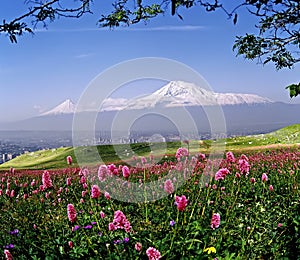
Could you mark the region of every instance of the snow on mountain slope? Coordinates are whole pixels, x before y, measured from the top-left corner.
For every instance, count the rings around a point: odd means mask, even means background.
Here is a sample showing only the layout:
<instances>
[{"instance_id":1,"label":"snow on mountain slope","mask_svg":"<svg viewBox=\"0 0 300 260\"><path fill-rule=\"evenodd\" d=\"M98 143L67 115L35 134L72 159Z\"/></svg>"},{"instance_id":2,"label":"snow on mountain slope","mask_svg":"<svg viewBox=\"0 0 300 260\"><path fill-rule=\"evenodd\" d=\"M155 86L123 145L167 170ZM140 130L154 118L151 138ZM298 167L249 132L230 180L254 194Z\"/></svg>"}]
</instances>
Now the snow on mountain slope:
<instances>
[{"instance_id":1,"label":"snow on mountain slope","mask_svg":"<svg viewBox=\"0 0 300 260\"><path fill-rule=\"evenodd\" d=\"M215 95L217 99L219 105L228 105L247 104L268 103L272 103L274 102L267 98L266 98L253 94L244 94L226 93L215 93Z\"/></svg>"},{"instance_id":2,"label":"snow on mountain slope","mask_svg":"<svg viewBox=\"0 0 300 260\"><path fill-rule=\"evenodd\" d=\"M254 94L245 94L223 93L216 93L210 90L198 87L196 84L180 81L171 81L160 89L149 95L145 96L141 98L134 99L129 102L127 109L140 109L145 108L154 107L158 105L164 105L165 107L186 106L195 106L199 105L203 106L220 105L235 105L242 104L271 103L272 101Z\"/></svg>"},{"instance_id":3,"label":"snow on mountain slope","mask_svg":"<svg viewBox=\"0 0 300 260\"><path fill-rule=\"evenodd\" d=\"M75 111L76 106L69 98L62 103L50 110L41 114L42 116L49 115L54 115L67 114L74 113Z\"/></svg>"}]
</instances>

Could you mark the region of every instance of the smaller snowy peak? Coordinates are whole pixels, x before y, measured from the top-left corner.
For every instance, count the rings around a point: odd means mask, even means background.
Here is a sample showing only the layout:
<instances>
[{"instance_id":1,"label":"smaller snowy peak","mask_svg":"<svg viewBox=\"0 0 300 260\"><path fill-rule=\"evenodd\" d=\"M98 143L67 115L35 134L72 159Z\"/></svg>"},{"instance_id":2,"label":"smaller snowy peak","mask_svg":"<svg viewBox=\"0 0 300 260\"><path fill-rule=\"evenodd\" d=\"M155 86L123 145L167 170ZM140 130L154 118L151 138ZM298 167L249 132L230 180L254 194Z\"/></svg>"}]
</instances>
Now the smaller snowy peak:
<instances>
[{"instance_id":1,"label":"smaller snowy peak","mask_svg":"<svg viewBox=\"0 0 300 260\"><path fill-rule=\"evenodd\" d=\"M73 103L69 98L62 103L58 105L52 109L48 111L41 114L42 116L49 115L55 115L66 114L70 114L75 112L76 107L75 103Z\"/></svg>"},{"instance_id":2,"label":"smaller snowy peak","mask_svg":"<svg viewBox=\"0 0 300 260\"><path fill-rule=\"evenodd\" d=\"M230 93L215 93L217 100L219 105L229 105L248 104L248 105L255 104L264 104L273 103L273 101L267 98L262 97L254 94L248 94Z\"/></svg>"}]
</instances>

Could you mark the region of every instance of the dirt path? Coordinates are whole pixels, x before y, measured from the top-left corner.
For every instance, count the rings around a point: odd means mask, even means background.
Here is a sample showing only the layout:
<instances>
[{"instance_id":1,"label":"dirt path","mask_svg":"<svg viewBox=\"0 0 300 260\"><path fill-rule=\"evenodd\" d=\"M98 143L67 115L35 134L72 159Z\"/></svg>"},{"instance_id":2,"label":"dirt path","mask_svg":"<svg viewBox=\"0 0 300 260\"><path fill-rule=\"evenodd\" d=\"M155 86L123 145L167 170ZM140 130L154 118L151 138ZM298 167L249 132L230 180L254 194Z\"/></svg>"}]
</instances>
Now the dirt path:
<instances>
[{"instance_id":1,"label":"dirt path","mask_svg":"<svg viewBox=\"0 0 300 260\"><path fill-rule=\"evenodd\" d=\"M300 143L295 143L297 144L273 144L257 146L248 147L238 148L234 148L230 150L236 151L240 151L257 150L273 149L288 148L300 148Z\"/></svg>"}]
</instances>

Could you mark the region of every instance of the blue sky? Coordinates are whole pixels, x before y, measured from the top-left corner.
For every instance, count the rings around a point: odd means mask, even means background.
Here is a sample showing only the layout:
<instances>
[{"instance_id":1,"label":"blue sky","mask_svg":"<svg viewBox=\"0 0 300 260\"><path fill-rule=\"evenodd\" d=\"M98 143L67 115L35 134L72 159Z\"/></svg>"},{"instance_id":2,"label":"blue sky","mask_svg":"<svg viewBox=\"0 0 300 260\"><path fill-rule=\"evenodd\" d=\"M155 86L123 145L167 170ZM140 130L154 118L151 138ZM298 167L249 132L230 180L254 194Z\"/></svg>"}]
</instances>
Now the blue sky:
<instances>
[{"instance_id":1,"label":"blue sky","mask_svg":"<svg viewBox=\"0 0 300 260\"><path fill-rule=\"evenodd\" d=\"M48 29L38 28L34 36L29 35L19 38L18 44L11 44L5 35L0 35L0 91L1 95L0 110L0 121L12 121L38 115L40 111L50 109L69 97L76 102L90 81L104 70L118 63L131 59L145 57L162 57L176 60L189 66L201 74L208 82L214 91L219 92L252 93L267 97L273 100L291 103L300 103L299 97L291 100L285 88L288 84L299 81L300 69L299 65L292 70L287 70L276 71L273 65L261 66L255 62L246 61L241 56L237 58L232 50L235 36L257 31L254 27L254 18L248 15L241 15L236 26L220 11L213 14L208 14L199 9L195 8L188 11L183 10L179 11L184 16L184 21L167 14L151 21L146 25L142 24L113 30L97 28L96 22L100 15L102 10L109 10L110 4L99 6L95 4L95 14L76 20L62 18L53 23L49 23ZM2 0L0 4L0 19L10 20L22 14L26 8L20 0ZM130 94L153 91L156 87L144 86L139 89L133 89L125 94Z\"/></svg>"}]
</instances>

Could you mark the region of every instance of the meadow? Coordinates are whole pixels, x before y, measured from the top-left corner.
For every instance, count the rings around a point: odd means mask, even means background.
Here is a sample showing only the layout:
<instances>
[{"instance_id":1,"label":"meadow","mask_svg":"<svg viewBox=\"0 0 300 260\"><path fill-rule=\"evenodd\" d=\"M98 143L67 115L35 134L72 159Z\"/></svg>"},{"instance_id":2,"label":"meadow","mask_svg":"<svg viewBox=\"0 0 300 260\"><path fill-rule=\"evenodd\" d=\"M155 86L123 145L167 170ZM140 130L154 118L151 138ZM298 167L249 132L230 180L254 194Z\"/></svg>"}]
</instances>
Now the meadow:
<instances>
[{"instance_id":1,"label":"meadow","mask_svg":"<svg viewBox=\"0 0 300 260\"><path fill-rule=\"evenodd\" d=\"M65 153L59 165L65 167L58 169L28 170L11 168L0 173L0 243L3 259L190 259L300 259L300 211L299 207L300 199L299 185L300 181L300 151L297 145L291 148L273 148L258 150L227 152L221 160L211 160L205 153L188 151L189 143L185 142L186 147L180 147L164 161L153 163L153 158L141 156L132 158L130 163L112 163L91 168L78 168L70 154ZM142 192L135 194L136 183ZM114 199L115 195L123 196L124 200ZM157 180L160 185L148 186Z\"/></svg>"}]
</instances>

